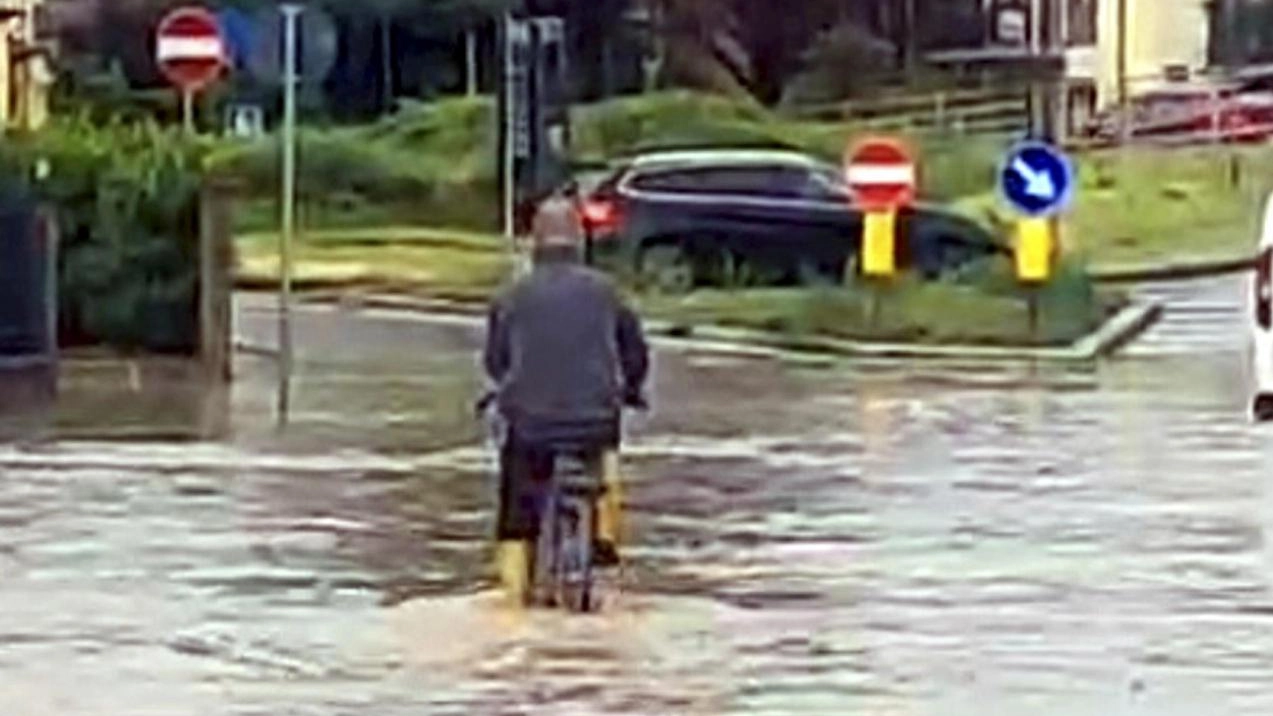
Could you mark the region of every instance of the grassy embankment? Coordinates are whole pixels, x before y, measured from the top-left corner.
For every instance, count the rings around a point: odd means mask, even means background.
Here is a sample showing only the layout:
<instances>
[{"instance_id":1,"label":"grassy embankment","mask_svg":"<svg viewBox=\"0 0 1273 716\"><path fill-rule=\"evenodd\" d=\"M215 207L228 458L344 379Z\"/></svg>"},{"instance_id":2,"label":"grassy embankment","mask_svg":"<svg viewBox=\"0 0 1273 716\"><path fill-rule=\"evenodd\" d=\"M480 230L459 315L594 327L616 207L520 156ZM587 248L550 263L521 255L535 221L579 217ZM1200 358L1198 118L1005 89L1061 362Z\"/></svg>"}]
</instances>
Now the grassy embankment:
<instances>
[{"instance_id":1,"label":"grassy embankment","mask_svg":"<svg viewBox=\"0 0 1273 716\"><path fill-rule=\"evenodd\" d=\"M1067 344L1091 330L1121 301L1115 294L1096 291L1078 264L1070 263L1041 294L1042 318L1038 334L1029 332L1028 307L1005 262L976 267L942 282L926 283L905 279L883 290L860 284L809 289L763 289L698 291L686 296L639 294L635 298L644 316L685 326L715 325L866 340L990 345ZM296 253L296 278L300 285L346 287L464 302L486 301L510 275L513 257L488 235L401 227L374 230L340 229L311 232ZM240 241L241 274L259 286L269 286L277 275L276 233L246 234ZM872 302L877 299L879 310L872 316Z\"/></svg>"},{"instance_id":2,"label":"grassy embankment","mask_svg":"<svg viewBox=\"0 0 1273 716\"><path fill-rule=\"evenodd\" d=\"M1142 148L1096 152L1077 157L1080 178L1074 204L1067 214L1064 239L1067 250L1096 270L1145 267L1220 259L1234 259L1253 254L1264 205L1273 186L1273 147L1199 147L1166 149ZM990 191L957 201L959 207L992 224L1006 222L1011 217Z\"/></svg>"},{"instance_id":3,"label":"grassy embankment","mask_svg":"<svg viewBox=\"0 0 1273 716\"><path fill-rule=\"evenodd\" d=\"M354 283L462 300L486 298L507 274L511 262L503 242L492 234L488 107L478 100L412 108L375 126L310 132L306 138L303 225L328 227L304 232L297 263L299 279ZM1057 296L1045 311L1044 342L1065 342L1088 329L1105 314L1113 299L1086 300L1094 294L1077 265L1107 268L1239 255L1252 245L1263 198L1273 183L1273 150L1207 148L1092 153L1078 157L1081 184L1066 223L1065 244L1074 261L1066 279L1050 290ZM980 279L921 286L906 282L884 299L877 324L868 321L867 292L859 287L805 291L710 291L676 299L644 296L647 313L675 319L864 338L941 342L1018 343L1027 341L1025 302L1002 275L989 290ZM752 106L675 94L613 102L581 110L576 137L581 159L593 161L654 144L785 144L834 161L853 133L851 126L788 122ZM1005 139L981 138L956 142L932 140L922 147L924 192L1003 228L1010 217L989 190ZM264 200L249 206L241 245L244 274L267 281L277 265L270 225L273 206ZM272 180L269 146L261 144L236 158L266 197ZM414 228L422 224L462 227L457 229ZM1239 182L1231 183L1235 156Z\"/></svg>"}]
</instances>

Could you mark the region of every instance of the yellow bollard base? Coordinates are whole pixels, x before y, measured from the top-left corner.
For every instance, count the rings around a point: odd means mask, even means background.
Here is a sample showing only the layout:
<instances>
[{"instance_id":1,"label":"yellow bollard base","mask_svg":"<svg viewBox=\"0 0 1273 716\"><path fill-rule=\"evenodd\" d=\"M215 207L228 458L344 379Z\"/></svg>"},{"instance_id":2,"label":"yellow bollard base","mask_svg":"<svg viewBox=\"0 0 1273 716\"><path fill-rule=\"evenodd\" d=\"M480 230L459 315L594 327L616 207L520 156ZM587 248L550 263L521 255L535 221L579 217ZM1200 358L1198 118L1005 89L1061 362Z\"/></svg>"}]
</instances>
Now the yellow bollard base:
<instances>
[{"instance_id":1,"label":"yellow bollard base","mask_svg":"<svg viewBox=\"0 0 1273 716\"><path fill-rule=\"evenodd\" d=\"M1018 280L1028 283L1042 283L1047 281L1051 274L1054 237L1052 220L1048 218L1026 218L1019 220L1017 228L1017 240L1015 250L1015 266Z\"/></svg>"},{"instance_id":2,"label":"yellow bollard base","mask_svg":"<svg viewBox=\"0 0 1273 716\"><path fill-rule=\"evenodd\" d=\"M862 246L862 272L869 277L892 277L896 272L895 249L896 227L896 211L886 211L873 210L865 213Z\"/></svg>"}]
</instances>

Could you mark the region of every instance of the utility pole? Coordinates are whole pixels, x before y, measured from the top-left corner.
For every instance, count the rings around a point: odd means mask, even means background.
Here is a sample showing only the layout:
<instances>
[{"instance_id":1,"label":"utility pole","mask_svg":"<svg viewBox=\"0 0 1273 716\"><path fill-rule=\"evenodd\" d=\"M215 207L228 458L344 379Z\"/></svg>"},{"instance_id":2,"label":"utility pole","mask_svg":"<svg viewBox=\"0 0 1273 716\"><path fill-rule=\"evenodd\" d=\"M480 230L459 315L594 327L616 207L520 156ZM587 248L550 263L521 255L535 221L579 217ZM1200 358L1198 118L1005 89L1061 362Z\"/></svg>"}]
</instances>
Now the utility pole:
<instances>
[{"instance_id":1,"label":"utility pole","mask_svg":"<svg viewBox=\"0 0 1273 716\"><path fill-rule=\"evenodd\" d=\"M1029 11L1029 22L1028 27L1030 53L1036 56L1041 55L1044 49L1042 40L1043 34L1043 25L1044 9L1046 0L1031 0Z\"/></svg>"},{"instance_id":2,"label":"utility pole","mask_svg":"<svg viewBox=\"0 0 1273 716\"><path fill-rule=\"evenodd\" d=\"M1120 144L1125 145L1130 141L1132 134L1130 115L1130 98L1129 94L1127 58L1128 50L1128 0L1117 0L1116 12L1117 17L1116 69L1118 104L1122 111L1118 112L1121 119L1119 123Z\"/></svg>"},{"instance_id":3,"label":"utility pole","mask_svg":"<svg viewBox=\"0 0 1273 716\"><path fill-rule=\"evenodd\" d=\"M1239 31L1239 0L1218 0L1223 36L1223 57L1222 62L1230 68L1235 68L1242 64L1243 59L1242 42Z\"/></svg>"},{"instance_id":4,"label":"utility pole","mask_svg":"<svg viewBox=\"0 0 1273 716\"><path fill-rule=\"evenodd\" d=\"M903 20L904 32L904 69L908 81L913 80L918 64L918 30L916 0L904 0L904 16Z\"/></svg>"},{"instance_id":5,"label":"utility pole","mask_svg":"<svg viewBox=\"0 0 1273 716\"><path fill-rule=\"evenodd\" d=\"M1050 142L1058 141L1058 116L1064 105L1064 69L1056 67L1061 55L1062 40L1060 36L1061 20L1059 13L1061 6L1058 0L1032 0L1030 24L1030 48L1035 64L1030 74L1030 132L1035 138Z\"/></svg>"}]
</instances>

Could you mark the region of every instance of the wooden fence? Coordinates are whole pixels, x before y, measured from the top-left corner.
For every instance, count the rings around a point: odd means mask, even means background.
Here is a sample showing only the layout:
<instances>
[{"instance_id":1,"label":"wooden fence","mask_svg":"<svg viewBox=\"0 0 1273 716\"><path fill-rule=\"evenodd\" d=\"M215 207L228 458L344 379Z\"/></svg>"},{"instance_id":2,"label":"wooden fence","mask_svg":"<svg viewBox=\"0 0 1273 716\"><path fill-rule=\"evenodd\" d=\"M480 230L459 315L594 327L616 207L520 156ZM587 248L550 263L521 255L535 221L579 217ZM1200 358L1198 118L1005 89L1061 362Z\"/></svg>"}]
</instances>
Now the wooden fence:
<instances>
[{"instance_id":1,"label":"wooden fence","mask_svg":"<svg viewBox=\"0 0 1273 716\"><path fill-rule=\"evenodd\" d=\"M901 94L818 105L803 105L786 108L783 113L796 119L847 122L876 131L904 131L910 133L996 134L1023 131L1028 125L1028 92L1025 88L989 89L943 91Z\"/></svg>"}]
</instances>

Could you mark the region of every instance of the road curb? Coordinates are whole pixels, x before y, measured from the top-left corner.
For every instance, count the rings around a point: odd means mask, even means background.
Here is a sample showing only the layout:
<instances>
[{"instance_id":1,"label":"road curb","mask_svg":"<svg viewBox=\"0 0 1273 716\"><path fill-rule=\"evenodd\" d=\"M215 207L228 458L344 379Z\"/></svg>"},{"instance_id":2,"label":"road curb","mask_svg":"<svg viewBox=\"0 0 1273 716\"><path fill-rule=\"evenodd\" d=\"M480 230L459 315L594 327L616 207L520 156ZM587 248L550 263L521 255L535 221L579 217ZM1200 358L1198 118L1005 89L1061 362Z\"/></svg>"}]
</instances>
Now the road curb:
<instances>
[{"instance_id":1,"label":"road curb","mask_svg":"<svg viewBox=\"0 0 1273 716\"><path fill-rule=\"evenodd\" d=\"M1093 280L1100 283L1127 283L1174 280L1215 276L1246 271L1253 268L1256 261L1255 255L1245 255L1238 257L1234 257L1174 262L1175 263L1117 266L1092 270L1090 274Z\"/></svg>"},{"instance_id":2,"label":"road curb","mask_svg":"<svg viewBox=\"0 0 1273 716\"><path fill-rule=\"evenodd\" d=\"M1164 307L1160 302L1143 302L1129 305L1103 324L1099 330L1073 344L1076 352L1095 358L1107 357L1128 344L1159 321L1163 315Z\"/></svg>"},{"instance_id":3,"label":"road curb","mask_svg":"<svg viewBox=\"0 0 1273 716\"><path fill-rule=\"evenodd\" d=\"M1244 254L1240 256L1159 263L1116 265L1091 269L1088 274L1095 283L1130 283L1200 278L1241 272L1253 269L1257 256ZM387 284L362 278L306 278L293 280L293 289L299 292L342 295L359 290L383 290ZM234 290L249 291L269 291L277 288L277 279L262 275L239 274L234 277ZM462 306L461 302L437 299L440 303Z\"/></svg>"},{"instance_id":4,"label":"road curb","mask_svg":"<svg viewBox=\"0 0 1273 716\"><path fill-rule=\"evenodd\" d=\"M929 359L972 359L986 361L1030 361L1075 362L1091 361L1110 355L1152 325L1161 315L1161 305L1154 303L1137 303L1125 308L1106 322L1095 332L1068 346L1046 347L1028 347L953 345L924 345L852 341L821 337L796 337L758 331L711 326L687 329L657 322L651 323L648 330L653 334L690 340L701 339L717 342L757 345L784 350L830 354L854 358Z\"/></svg>"},{"instance_id":5,"label":"road curb","mask_svg":"<svg viewBox=\"0 0 1273 716\"><path fill-rule=\"evenodd\" d=\"M0 371L11 372L50 367L58 362L55 357L43 354L28 354L30 355L0 356Z\"/></svg>"},{"instance_id":6,"label":"road curb","mask_svg":"<svg viewBox=\"0 0 1273 716\"><path fill-rule=\"evenodd\" d=\"M255 344L242 340L235 340L233 343L233 350L237 353L253 356L277 360L281 355L281 351L274 347Z\"/></svg>"},{"instance_id":7,"label":"road curb","mask_svg":"<svg viewBox=\"0 0 1273 716\"><path fill-rule=\"evenodd\" d=\"M815 336L793 336L755 330L717 326L687 327L663 321L651 321L646 324L647 333L654 338L672 339L683 343L725 346L758 347L793 353L831 355L854 358L895 359L968 359L986 361L1031 361L1076 362L1092 361L1109 355L1132 340L1158 320L1162 312L1161 304L1140 302L1126 307L1104 322L1099 329L1067 346L1029 347L950 345L924 345L854 341ZM355 308L398 310L420 314L457 315L478 321L485 311L485 306L460 302L399 296L356 295L327 292L299 298L304 303L329 305L334 304ZM236 348L250 354L274 358L279 354L275 349L236 342Z\"/></svg>"},{"instance_id":8,"label":"road curb","mask_svg":"<svg viewBox=\"0 0 1273 716\"><path fill-rule=\"evenodd\" d=\"M313 304L336 304L350 308L398 309L419 312L433 312L477 316L485 315L487 308L484 303L423 296L409 296L329 290L309 293L298 298L299 302Z\"/></svg>"}]
</instances>

